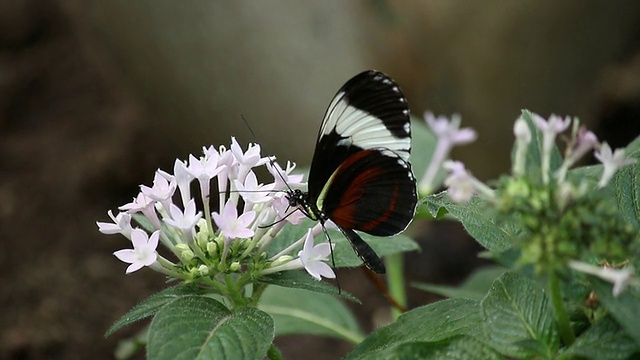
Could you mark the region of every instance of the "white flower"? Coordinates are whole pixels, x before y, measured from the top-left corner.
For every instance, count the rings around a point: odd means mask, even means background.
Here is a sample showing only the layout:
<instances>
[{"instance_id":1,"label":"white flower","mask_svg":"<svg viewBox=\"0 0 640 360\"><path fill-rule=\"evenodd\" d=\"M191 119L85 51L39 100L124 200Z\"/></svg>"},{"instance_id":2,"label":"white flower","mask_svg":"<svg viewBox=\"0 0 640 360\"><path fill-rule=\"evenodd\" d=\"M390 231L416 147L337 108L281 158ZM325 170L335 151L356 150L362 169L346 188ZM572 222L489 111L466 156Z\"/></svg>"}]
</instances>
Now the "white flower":
<instances>
[{"instance_id":1,"label":"white flower","mask_svg":"<svg viewBox=\"0 0 640 360\"><path fill-rule=\"evenodd\" d=\"M235 138L232 137L231 151L235 159L239 163L238 174L237 180L244 181L244 179L250 169L257 166L263 165L268 162L268 158L262 158L260 154L261 147L257 144L249 144L246 152L243 152L242 149L238 143Z\"/></svg>"},{"instance_id":2,"label":"white flower","mask_svg":"<svg viewBox=\"0 0 640 360\"><path fill-rule=\"evenodd\" d=\"M150 187L143 185L140 186L141 192L151 199L158 201L166 208L171 200L171 198L174 194L177 186L175 181L174 176L160 170L157 170L155 174L153 182L153 187Z\"/></svg>"},{"instance_id":3,"label":"white flower","mask_svg":"<svg viewBox=\"0 0 640 360\"><path fill-rule=\"evenodd\" d=\"M593 275L613 284L612 295L616 297L623 293L631 282L635 281L635 273L633 268L629 267L621 269L616 269L606 266L600 267L577 261L570 261L569 266L575 270L582 272L586 274Z\"/></svg>"},{"instance_id":4,"label":"white flower","mask_svg":"<svg viewBox=\"0 0 640 360\"><path fill-rule=\"evenodd\" d=\"M571 120L569 117L563 119L560 117L555 115L551 115L548 121L536 114L532 114L534 123L543 134L542 156L541 157L542 162L541 166L542 178L544 184L549 184L549 176L551 160L551 154L556 136L560 133L567 129L570 124Z\"/></svg>"},{"instance_id":5,"label":"white flower","mask_svg":"<svg viewBox=\"0 0 640 360\"><path fill-rule=\"evenodd\" d=\"M625 158L625 149L617 149L613 152L609 145L605 141L601 146L599 151L596 151L594 155L603 165L603 173L598 184L600 188L606 186L617 170L627 165L636 163L636 159Z\"/></svg>"},{"instance_id":6,"label":"white flower","mask_svg":"<svg viewBox=\"0 0 640 360\"><path fill-rule=\"evenodd\" d=\"M202 213L198 211L196 214L196 207L195 200L191 199L187 204L185 208L184 213L180 208L174 204L170 204L169 211L171 218L165 218L164 221L167 224L175 227L181 230L184 235L190 236L195 226L202 217Z\"/></svg>"},{"instance_id":7,"label":"white flower","mask_svg":"<svg viewBox=\"0 0 640 360\"><path fill-rule=\"evenodd\" d=\"M448 187L447 194L454 202L459 203L468 202L475 193L476 189L472 180L473 179L467 172L463 163L456 161L446 161L442 166L449 171L449 176L445 179L444 184Z\"/></svg>"},{"instance_id":8,"label":"white flower","mask_svg":"<svg viewBox=\"0 0 640 360\"><path fill-rule=\"evenodd\" d=\"M477 138L476 132L470 128L459 129L461 117L456 114L452 116L450 122L446 117L442 116L437 118L430 112L425 112L424 118L438 139L437 144L429 165L420 182L419 188L421 193L427 193L432 191L433 182L443 162L448 156L453 146L467 144L473 141Z\"/></svg>"},{"instance_id":9,"label":"white flower","mask_svg":"<svg viewBox=\"0 0 640 360\"><path fill-rule=\"evenodd\" d=\"M119 207L119 210L127 211L130 215L137 212L142 212L145 217L149 220L156 229L160 229L161 225L155 209L156 201L148 197L144 193L140 192L136 198L134 198L132 202Z\"/></svg>"},{"instance_id":10,"label":"white flower","mask_svg":"<svg viewBox=\"0 0 640 360\"><path fill-rule=\"evenodd\" d=\"M134 248L132 249L126 249L117 251L113 253L120 261L131 264L126 270L127 275L128 274L138 270L144 266L150 266L156 262L157 258L156 248L157 248L160 232L159 230L155 231L150 237L147 237L147 233L140 229L134 229L131 234L131 241Z\"/></svg>"},{"instance_id":11,"label":"white flower","mask_svg":"<svg viewBox=\"0 0 640 360\"><path fill-rule=\"evenodd\" d=\"M104 234L115 234L119 233L123 235L128 238L130 238L132 230L132 227L130 223L131 219L131 215L125 212L121 212L116 216L114 217L112 212L110 209L108 212L109 217L113 220L113 223L97 222L95 223L99 226L99 231Z\"/></svg>"},{"instance_id":12,"label":"white flower","mask_svg":"<svg viewBox=\"0 0 640 360\"><path fill-rule=\"evenodd\" d=\"M176 159L174 163L174 178L181 195L183 206L186 206L188 202L191 198L190 188L190 184L194 177L188 170L185 162L181 160Z\"/></svg>"},{"instance_id":13,"label":"white flower","mask_svg":"<svg viewBox=\"0 0 640 360\"><path fill-rule=\"evenodd\" d=\"M335 278L335 274L330 266L323 261L327 261L332 250L332 249L329 243L322 243L314 246L314 238L311 229L309 229L304 244L303 249L298 253L299 259L307 272L318 281L323 277L328 278Z\"/></svg>"},{"instance_id":14,"label":"white flower","mask_svg":"<svg viewBox=\"0 0 640 360\"><path fill-rule=\"evenodd\" d=\"M274 189L279 190L290 188L300 188L306 184L302 182L304 175L302 174L297 174L291 175L291 173L295 168L297 164L287 161L286 170L283 170L280 165L276 162L267 162L266 165L269 172L271 173L275 180Z\"/></svg>"},{"instance_id":15,"label":"white flower","mask_svg":"<svg viewBox=\"0 0 640 360\"><path fill-rule=\"evenodd\" d=\"M254 231L249 228L250 225L256 216L256 212L252 211L245 212L238 217L238 213L234 202L228 201L224 207L221 214L214 212L212 214L214 220L223 235L229 240L239 238L248 238L254 236Z\"/></svg>"},{"instance_id":16,"label":"white flower","mask_svg":"<svg viewBox=\"0 0 640 360\"><path fill-rule=\"evenodd\" d=\"M317 280L321 280L322 277L329 278L335 278L335 274L330 266L324 262L329 258L332 248L328 243L322 243L314 246L313 237L320 231L313 231L321 228L319 226L308 230L307 235L295 242L287 248L272 258L273 266L262 271L262 275L283 271L292 270L303 268L313 277ZM298 254L298 258L291 260L291 256L284 254L292 249L299 246L302 241L304 241L303 249Z\"/></svg>"},{"instance_id":17,"label":"white flower","mask_svg":"<svg viewBox=\"0 0 640 360\"><path fill-rule=\"evenodd\" d=\"M202 200L206 199L210 193L210 181L224 169L218 165L219 156L217 152L208 152L209 156L205 156L199 159L192 155L189 155L189 166L187 170L194 178L198 179L200 185Z\"/></svg>"},{"instance_id":18,"label":"white flower","mask_svg":"<svg viewBox=\"0 0 640 360\"><path fill-rule=\"evenodd\" d=\"M238 180L235 180L237 190L245 201L246 204L245 209L247 209L254 204L264 203L273 199L272 192L275 184L262 185L264 184L258 184L256 174L252 171L249 172L245 179L244 184Z\"/></svg>"},{"instance_id":19,"label":"white flower","mask_svg":"<svg viewBox=\"0 0 640 360\"><path fill-rule=\"evenodd\" d=\"M531 140L531 132L529 128L529 127L524 119L520 117L515 121L513 131L515 136L518 141L522 141L525 144L529 144Z\"/></svg>"}]
</instances>

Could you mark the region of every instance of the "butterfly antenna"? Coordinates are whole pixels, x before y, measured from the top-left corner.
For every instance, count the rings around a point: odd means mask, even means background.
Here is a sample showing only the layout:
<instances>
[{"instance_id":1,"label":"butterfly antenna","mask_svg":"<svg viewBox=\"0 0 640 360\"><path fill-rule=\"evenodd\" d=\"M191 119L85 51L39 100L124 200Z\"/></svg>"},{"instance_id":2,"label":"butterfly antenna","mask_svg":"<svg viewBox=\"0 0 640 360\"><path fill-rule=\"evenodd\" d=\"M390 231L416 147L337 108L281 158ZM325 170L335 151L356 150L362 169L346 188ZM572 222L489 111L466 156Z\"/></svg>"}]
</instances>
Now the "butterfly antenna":
<instances>
[{"instance_id":1,"label":"butterfly antenna","mask_svg":"<svg viewBox=\"0 0 640 360\"><path fill-rule=\"evenodd\" d=\"M293 190L284 177L278 169L274 160L274 156L269 156L267 157L269 161L269 162L274 169L275 169L279 176L290 192L293 192ZM252 135L255 143L259 143L257 137L255 133L249 124L243 113L239 115ZM266 149L265 145L262 147Z\"/></svg>"}]
</instances>

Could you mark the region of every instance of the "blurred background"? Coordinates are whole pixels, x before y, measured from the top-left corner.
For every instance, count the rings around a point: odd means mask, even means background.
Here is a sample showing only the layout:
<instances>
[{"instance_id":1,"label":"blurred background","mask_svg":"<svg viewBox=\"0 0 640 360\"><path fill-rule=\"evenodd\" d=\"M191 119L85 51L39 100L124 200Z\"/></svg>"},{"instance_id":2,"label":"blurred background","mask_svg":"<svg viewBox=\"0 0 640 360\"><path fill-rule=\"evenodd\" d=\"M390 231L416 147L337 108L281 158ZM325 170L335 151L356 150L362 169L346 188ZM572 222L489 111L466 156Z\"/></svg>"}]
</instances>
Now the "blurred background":
<instances>
[{"instance_id":1,"label":"blurred background","mask_svg":"<svg viewBox=\"0 0 640 360\"><path fill-rule=\"evenodd\" d=\"M578 116L614 147L622 147L640 133L640 2L629 0L510 1L496 0L479 2L375 0L346 2L246 1L225 2L197 1L0 0L0 283L0 359L111 359L118 340L134 335L141 327L126 328L105 340L102 333L134 304L165 286L163 277L148 270L125 276L126 266L110 254L126 245L126 239L98 234L95 221L107 221L106 211L130 201L141 183L150 184L157 168L172 170L172 161L200 151L201 146L227 144L234 135L244 144L258 140L269 153L308 166L322 114L336 90L350 77L370 67L386 72L400 84L416 117L428 109L438 114L461 113L464 125L476 128L480 139L454 152L478 178L491 179L508 170L512 123L524 107L547 117L550 113ZM456 224L415 223L410 230L424 250L406 257L409 280L447 284L459 283L474 267L483 263L475 257L479 249ZM378 324L374 321L386 307L385 300L357 269L339 271L342 287L363 300L363 305L353 307L367 332ZM295 336L277 340L287 359L322 353L322 358L337 358L349 351L351 345L329 339ZM411 292L410 305L415 307L438 299L428 294ZM252 136L240 116L246 117L258 139Z\"/></svg>"}]
</instances>

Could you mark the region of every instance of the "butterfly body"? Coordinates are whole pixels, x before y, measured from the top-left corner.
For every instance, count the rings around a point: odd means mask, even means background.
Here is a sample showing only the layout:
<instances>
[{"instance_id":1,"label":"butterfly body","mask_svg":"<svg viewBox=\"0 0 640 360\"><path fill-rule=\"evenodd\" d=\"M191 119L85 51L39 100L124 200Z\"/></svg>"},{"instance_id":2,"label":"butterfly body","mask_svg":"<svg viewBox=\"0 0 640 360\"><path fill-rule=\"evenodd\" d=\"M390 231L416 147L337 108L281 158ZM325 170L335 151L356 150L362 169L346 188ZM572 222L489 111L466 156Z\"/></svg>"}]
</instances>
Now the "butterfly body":
<instances>
[{"instance_id":1,"label":"butterfly body","mask_svg":"<svg viewBox=\"0 0 640 360\"><path fill-rule=\"evenodd\" d=\"M291 206L296 207L308 217L323 224L330 220L341 230L365 265L377 273L385 273L384 264L375 252L354 230L362 231L375 236L391 236L403 231L412 220L417 202L416 186L409 161L411 138L408 106L404 97L395 83L385 74L375 71L366 71L350 79L338 92L330 103L320 128L308 179L308 193L292 189L287 195Z\"/></svg>"}]
</instances>

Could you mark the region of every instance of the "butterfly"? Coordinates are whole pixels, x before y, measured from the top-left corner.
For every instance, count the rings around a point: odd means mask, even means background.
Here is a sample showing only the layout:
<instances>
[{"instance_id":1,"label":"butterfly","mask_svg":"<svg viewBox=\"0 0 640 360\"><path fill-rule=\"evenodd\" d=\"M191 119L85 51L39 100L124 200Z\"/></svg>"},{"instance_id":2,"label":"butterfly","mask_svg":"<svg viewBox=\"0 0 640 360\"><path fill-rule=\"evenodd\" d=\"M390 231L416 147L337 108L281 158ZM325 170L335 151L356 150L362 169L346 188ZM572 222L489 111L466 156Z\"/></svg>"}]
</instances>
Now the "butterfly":
<instances>
[{"instance_id":1,"label":"butterfly","mask_svg":"<svg viewBox=\"0 0 640 360\"><path fill-rule=\"evenodd\" d=\"M307 193L298 189L288 190L287 195L290 206L297 208L312 220L319 221L323 226L330 219L345 236L366 267L377 273L385 273L386 269L381 259L356 231L360 231L376 236L391 236L402 232L413 219L417 202L416 182L412 172L409 157L411 146L411 131L408 105L400 89L390 77L378 71L370 70L361 73L352 78L341 87L330 103L321 124L309 173Z\"/></svg>"}]
</instances>

